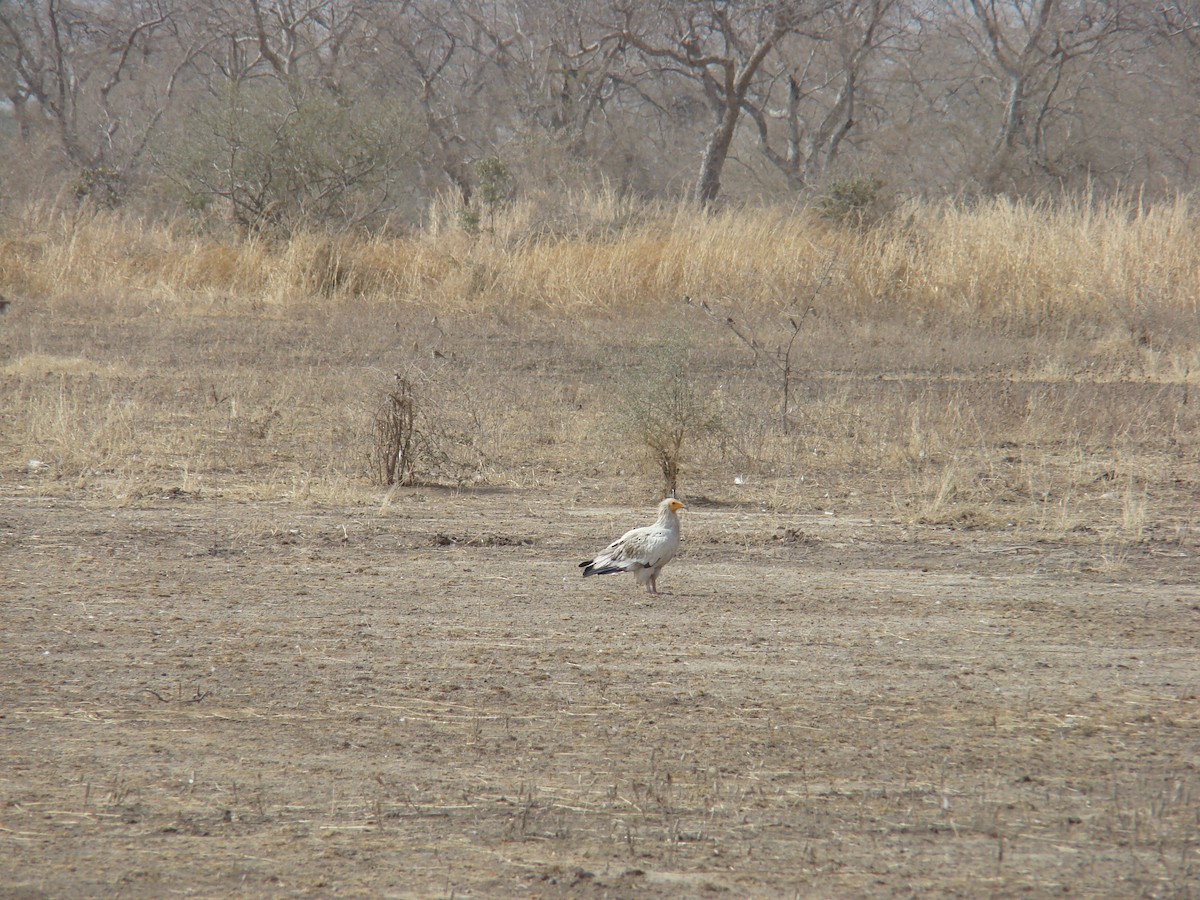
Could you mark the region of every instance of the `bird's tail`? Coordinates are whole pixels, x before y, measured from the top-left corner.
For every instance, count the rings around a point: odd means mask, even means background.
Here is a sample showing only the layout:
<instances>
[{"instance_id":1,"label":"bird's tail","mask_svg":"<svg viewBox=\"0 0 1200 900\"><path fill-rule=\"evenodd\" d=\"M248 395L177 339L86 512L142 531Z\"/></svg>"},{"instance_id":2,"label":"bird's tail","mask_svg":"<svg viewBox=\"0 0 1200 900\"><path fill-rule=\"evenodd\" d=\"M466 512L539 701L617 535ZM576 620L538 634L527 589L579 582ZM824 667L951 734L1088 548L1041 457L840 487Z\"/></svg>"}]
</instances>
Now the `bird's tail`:
<instances>
[{"instance_id":1,"label":"bird's tail","mask_svg":"<svg viewBox=\"0 0 1200 900\"><path fill-rule=\"evenodd\" d=\"M578 567L583 568L583 577L595 575L603 575L617 573L623 571L621 567L613 565L598 565L596 561L592 560L587 560L580 563Z\"/></svg>"}]
</instances>

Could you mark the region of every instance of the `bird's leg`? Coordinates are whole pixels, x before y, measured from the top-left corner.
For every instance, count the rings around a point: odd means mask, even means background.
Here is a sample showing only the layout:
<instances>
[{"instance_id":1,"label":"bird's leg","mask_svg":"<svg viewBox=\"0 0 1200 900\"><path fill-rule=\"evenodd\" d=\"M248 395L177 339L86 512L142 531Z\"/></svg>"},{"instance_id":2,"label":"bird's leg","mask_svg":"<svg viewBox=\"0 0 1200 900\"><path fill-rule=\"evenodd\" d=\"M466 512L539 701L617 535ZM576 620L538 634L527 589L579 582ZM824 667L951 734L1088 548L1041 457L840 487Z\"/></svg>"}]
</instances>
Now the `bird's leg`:
<instances>
[{"instance_id":1,"label":"bird's leg","mask_svg":"<svg viewBox=\"0 0 1200 900\"><path fill-rule=\"evenodd\" d=\"M657 594L656 580L657 576L651 576L648 582L647 589L648 593L653 594Z\"/></svg>"}]
</instances>

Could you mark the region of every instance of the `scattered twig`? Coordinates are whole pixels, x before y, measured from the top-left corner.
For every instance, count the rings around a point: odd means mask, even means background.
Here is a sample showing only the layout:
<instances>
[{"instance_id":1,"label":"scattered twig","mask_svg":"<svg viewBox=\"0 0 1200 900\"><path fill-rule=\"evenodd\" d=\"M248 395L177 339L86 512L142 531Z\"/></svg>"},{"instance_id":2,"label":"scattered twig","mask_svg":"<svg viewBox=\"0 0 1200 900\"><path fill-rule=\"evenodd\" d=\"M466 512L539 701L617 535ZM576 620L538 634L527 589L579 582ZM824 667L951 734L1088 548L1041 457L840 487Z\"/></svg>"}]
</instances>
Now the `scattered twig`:
<instances>
[{"instance_id":1,"label":"scattered twig","mask_svg":"<svg viewBox=\"0 0 1200 900\"><path fill-rule=\"evenodd\" d=\"M153 696L161 702L166 703L176 702L181 703L198 703L202 702L211 695L211 691L201 691L198 687L192 696L188 698L178 697L174 699L165 697L155 690L148 688L142 689Z\"/></svg>"},{"instance_id":2,"label":"scattered twig","mask_svg":"<svg viewBox=\"0 0 1200 900\"><path fill-rule=\"evenodd\" d=\"M771 351L763 345L753 331L745 327L730 315L715 308L703 299L696 301L688 296L683 297L685 305L701 310L710 321L729 329L734 336L753 351L756 365L760 357L767 359L780 373L782 380L782 399L780 416L781 430L786 434L789 430L789 416L793 371L793 353L804 322L810 315L817 317L816 300L832 276L836 253L831 253L820 277L813 288L808 303L801 314L789 313L786 318L790 333L785 341ZM796 298L792 299L791 308L797 307Z\"/></svg>"}]
</instances>

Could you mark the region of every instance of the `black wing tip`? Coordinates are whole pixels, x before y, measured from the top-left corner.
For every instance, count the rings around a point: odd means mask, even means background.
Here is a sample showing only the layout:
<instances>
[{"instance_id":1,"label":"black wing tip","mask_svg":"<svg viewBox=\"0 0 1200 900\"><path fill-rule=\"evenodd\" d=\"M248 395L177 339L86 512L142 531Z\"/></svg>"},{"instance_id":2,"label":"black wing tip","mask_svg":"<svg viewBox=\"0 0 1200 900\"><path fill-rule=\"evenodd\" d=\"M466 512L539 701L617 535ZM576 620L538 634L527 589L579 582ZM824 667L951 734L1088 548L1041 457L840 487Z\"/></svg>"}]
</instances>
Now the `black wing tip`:
<instances>
[{"instance_id":1,"label":"black wing tip","mask_svg":"<svg viewBox=\"0 0 1200 900\"><path fill-rule=\"evenodd\" d=\"M582 576L586 577L594 575L603 575L617 573L623 571L621 568L612 566L597 568L592 560L580 564L580 567L584 569Z\"/></svg>"}]
</instances>

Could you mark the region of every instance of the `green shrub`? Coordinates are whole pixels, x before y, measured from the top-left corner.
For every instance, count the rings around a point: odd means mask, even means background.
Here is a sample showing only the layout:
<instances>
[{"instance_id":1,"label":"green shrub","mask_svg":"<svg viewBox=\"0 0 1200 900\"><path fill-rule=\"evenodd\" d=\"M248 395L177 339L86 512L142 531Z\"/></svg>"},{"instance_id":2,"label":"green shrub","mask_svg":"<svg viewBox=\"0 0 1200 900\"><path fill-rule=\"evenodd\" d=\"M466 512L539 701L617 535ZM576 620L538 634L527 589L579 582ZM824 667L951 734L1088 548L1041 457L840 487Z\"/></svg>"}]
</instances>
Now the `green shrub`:
<instances>
[{"instance_id":1,"label":"green shrub","mask_svg":"<svg viewBox=\"0 0 1200 900\"><path fill-rule=\"evenodd\" d=\"M818 200L817 205L822 217L841 224L856 227L868 227L877 223L886 212L883 194L884 182L875 176L856 176L838 180L831 183L824 194Z\"/></svg>"},{"instance_id":2,"label":"green shrub","mask_svg":"<svg viewBox=\"0 0 1200 900\"><path fill-rule=\"evenodd\" d=\"M393 104L314 89L296 97L278 84L256 83L231 88L198 107L193 123L161 138L157 160L162 174L173 183L187 208L202 212L222 211L243 227L275 226L289 231L302 224L344 226L380 224L402 204L405 185L416 179L416 156L411 137L414 131L405 115Z\"/></svg>"}]
</instances>

